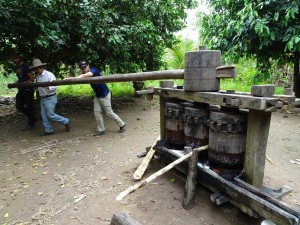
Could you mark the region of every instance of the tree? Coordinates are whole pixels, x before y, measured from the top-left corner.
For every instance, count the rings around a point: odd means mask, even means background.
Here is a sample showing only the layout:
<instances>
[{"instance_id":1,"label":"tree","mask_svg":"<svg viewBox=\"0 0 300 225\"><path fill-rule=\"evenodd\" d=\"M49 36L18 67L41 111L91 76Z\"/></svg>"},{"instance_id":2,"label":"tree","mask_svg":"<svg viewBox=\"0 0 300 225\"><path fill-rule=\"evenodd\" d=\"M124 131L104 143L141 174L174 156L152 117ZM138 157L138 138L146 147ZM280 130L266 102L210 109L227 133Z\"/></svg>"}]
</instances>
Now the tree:
<instances>
[{"instance_id":1,"label":"tree","mask_svg":"<svg viewBox=\"0 0 300 225\"><path fill-rule=\"evenodd\" d=\"M168 65L168 69L184 69L184 61L185 53L191 51L196 51L197 49L197 43L192 40L188 39L182 39L182 37L179 37L179 42L173 47L169 49L167 49L167 51L165 55L166 61Z\"/></svg>"},{"instance_id":2,"label":"tree","mask_svg":"<svg viewBox=\"0 0 300 225\"><path fill-rule=\"evenodd\" d=\"M260 72L258 79L269 75L268 70L270 67L270 60L278 60L283 63L286 62L294 62L294 91L297 97L300 97L300 77L299 70L300 48L300 14L299 10L300 0L284 0L280 1L274 0L223 0L217 1L211 0L207 0L211 10L209 14L200 14L199 20L200 35L209 47L219 49L236 57L243 56L253 56L257 58L257 65Z\"/></svg>"},{"instance_id":3,"label":"tree","mask_svg":"<svg viewBox=\"0 0 300 225\"><path fill-rule=\"evenodd\" d=\"M9 59L9 54L14 51L18 51L28 60L37 57L48 63L49 68L56 71L63 66L73 65L82 59L86 59L103 70L105 65L109 65L113 72L134 72L144 70L158 70L162 64L162 57L165 47L170 47L176 43L175 33L184 27L186 15L185 9L196 7L194 0L169 0L165 1L157 0L137 0L133 1L125 0L112 1L108 0L97 0L93 1L81 0L14 0L2 0L0 4L0 18L1 22L0 31L0 63L6 63Z\"/></svg>"}]
</instances>

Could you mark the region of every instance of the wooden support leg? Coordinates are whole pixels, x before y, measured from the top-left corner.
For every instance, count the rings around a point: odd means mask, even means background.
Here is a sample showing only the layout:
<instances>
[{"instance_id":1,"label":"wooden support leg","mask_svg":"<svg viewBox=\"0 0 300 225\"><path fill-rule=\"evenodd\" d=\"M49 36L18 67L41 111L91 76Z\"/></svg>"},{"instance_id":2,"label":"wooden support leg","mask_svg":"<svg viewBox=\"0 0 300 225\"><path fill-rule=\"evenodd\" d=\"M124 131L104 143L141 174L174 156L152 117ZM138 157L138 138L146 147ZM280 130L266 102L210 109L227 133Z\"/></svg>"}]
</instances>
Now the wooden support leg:
<instances>
[{"instance_id":1,"label":"wooden support leg","mask_svg":"<svg viewBox=\"0 0 300 225\"><path fill-rule=\"evenodd\" d=\"M262 188L264 175L265 163L266 149L269 131L271 118L271 113L269 112L254 110L250 110L248 116L248 122L245 159L244 172L245 170L245 181L254 186L258 188Z\"/></svg>"},{"instance_id":2,"label":"wooden support leg","mask_svg":"<svg viewBox=\"0 0 300 225\"><path fill-rule=\"evenodd\" d=\"M199 149L194 149L192 150L191 147L186 147L188 148L187 151L194 151L193 152L191 157L189 160L188 164L189 166L188 173L186 181L184 197L182 205L184 209L189 210L187 209L191 209L194 205L195 201L196 190L197 182L197 165L198 161Z\"/></svg>"}]
</instances>

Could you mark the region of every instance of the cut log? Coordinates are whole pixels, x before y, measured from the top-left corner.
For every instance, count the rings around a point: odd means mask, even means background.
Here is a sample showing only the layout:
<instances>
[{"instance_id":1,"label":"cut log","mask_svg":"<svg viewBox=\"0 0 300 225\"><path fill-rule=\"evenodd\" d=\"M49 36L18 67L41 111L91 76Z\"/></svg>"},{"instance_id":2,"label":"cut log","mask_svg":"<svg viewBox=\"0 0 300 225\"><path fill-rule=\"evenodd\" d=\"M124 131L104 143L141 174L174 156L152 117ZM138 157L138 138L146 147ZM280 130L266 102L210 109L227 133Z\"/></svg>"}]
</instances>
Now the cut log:
<instances>
[{"instance_id":1,"label":"cut log","mask_svg":"<svg viewBox=\"0 0 300 225\"><path fill-rule=\"evenodd\" d=\"M115 213L114 213L113 217L112 217L110 225L142 225L139 223L127 214L122 212L117 212Z\"/></svg>"},{"instance_id":2,"label":"cut log","mask_svg":"<svg viewBox=\"0 0 300 225\"><path fill-rule=\"evenodd\" d=\"M184 70L167 70L163 71L158 71L146 72L136 73L124 74L120 74L105 76L95 77L83 78L77 79L79 78L70 78L63 80L57 80L50 82L27 83L13 84L8 84L9 89L10 88L27 87L35 87L56 86L63 85L84 84L107 83L118 82L139 81L152 80L175 79L183 79L184 77Z\"/></svg>"}]
</instances>

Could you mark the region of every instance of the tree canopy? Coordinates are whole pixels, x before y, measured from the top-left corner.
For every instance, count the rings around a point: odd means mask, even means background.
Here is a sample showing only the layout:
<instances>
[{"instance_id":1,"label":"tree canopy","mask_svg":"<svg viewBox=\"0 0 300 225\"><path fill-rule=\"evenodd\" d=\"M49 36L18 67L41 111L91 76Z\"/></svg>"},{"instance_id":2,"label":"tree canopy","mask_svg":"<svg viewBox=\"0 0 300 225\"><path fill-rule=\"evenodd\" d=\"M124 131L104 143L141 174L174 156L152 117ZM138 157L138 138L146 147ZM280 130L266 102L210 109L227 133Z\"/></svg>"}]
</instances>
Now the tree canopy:
<instances>
[{"instance_id":1,"label":"tree canopy","mask_svg":"<svg viewBox=\"0 0 300 225\"><path fill-rule=\"evenodd\" d=\"M270 64L270 59L274 59L283 62L293 62L295 66L294 69L294 89L296 96L300 96L299 58L300 54L300 14L299 10L300 2L299 0L230 0L221 0L217 1L211 0L205 0L210 8L210 14L200 14L199 21L200 35L202 39L209 47L219 49L235 57L246 56L252 56L256 57L261 76L265 76Z\"/></svg>"},{"instance_id":2,"label":"tree canopy","mask_svg":"<svg viewBox=\"0 0 300 225\"><path fill-rule=\"evenodd\" d=\"M134 72L140 70L156 70L163 64L161 59L164 49L176 43L176 38L174 33L182 29L185 25L186 14L185 9L194 8L197 3L193 0L136 0L132 1L126 0L113 1L109 0L96 0L92 1L82 0L2 0L0 4L0 18L1 22L0 31L1 36L0 41L0 63L6 63L11 52L19 51L28 61L38 57L43 61L48 63L53 70L57 69L62 65L73 65L82 59L86 59L102 69L107 63L114 72Z\"/></svg>"}]
</instances>

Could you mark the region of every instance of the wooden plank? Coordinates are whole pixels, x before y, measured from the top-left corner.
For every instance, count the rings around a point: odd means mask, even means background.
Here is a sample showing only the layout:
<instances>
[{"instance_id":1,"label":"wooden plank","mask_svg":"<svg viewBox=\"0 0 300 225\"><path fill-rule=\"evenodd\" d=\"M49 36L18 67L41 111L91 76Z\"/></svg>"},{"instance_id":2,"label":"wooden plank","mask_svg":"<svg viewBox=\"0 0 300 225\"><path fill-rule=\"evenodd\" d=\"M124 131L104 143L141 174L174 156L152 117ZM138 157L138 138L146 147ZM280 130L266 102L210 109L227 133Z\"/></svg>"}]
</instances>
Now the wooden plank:
<instances>
[{"instance_id":1,"label":"wooden plank","mask_svg":"<svg viewBox=\"0 0 300 225\"><path fill-rule=\"evenodd\" d=\"M296 216L300 218L300 212L294 209L289 207L288 205L274 197L273 196L261 191L261 190L253 186L242 180L238 177L235 177L234 179L238 185L248 190L258 196L279 207Z\"/></svg>"},{"instance_id":2,"label":"wooden plank","mask_svg":"<svg viewBox=\"0 0 300 225\"><path fill-rule=\"evenodd\" d=\"M271 117L271 112L267 112L255 110L249 110L248 116L247 131L246 149L245 156L245 162L244 166L245 176L245 181L254 186L258 188L261 188L263 184L264 173L265 165L265 161L266 149L269 132Z\"/></svg>"},{"instance_id":3,"label":"wooden plank","mask_svg":"<svg viewBox=\"0 0 300 225\"><path fill-rule=\"evenodd\" d=\"M216 68L216 78L234 78L236 75L236 69L234 65L230 65L232 66L221 66Z\"/></svg>"},{"instance_id":4,"label":"wooden plank","mask_svg":"<svg viewBox=\"0 0 300 225\"><path fill-rule=\"evenodd\" d=\"M286 104L291 104L295 102L296 100L295 96L285 95L274 94L272 97L273 98L266 98L267 101L275 98L276 99L282 101ZM251 95L251 93L247 92L235 92L235 94L240 95ZM225 94L229 91L227 90L219 90L219 93L223 93Z\"/></svg>"},{"instance_id":5,"label":"wooden plank","mask_svg":"<svg viewBox=\"0 0 300 225\"><path fill-rule=\"evenodd\" d=\"M233 182L227 180L220 176L216 173L211 170L205 165L198 162L197 167L197 179L198 183L211 190L214 192L220 192L228 195L231 203L237 206L243 211L250 214L254 211L253 215L258 214L263 217L272 221L277 224L284 225L300 225L300 218L284 209L280 207L275 205L268 201L256 195L250 191L243 188L239 186ZM166 151L166 149L154 147L158 156L162 156L164 160L168 163L172 162L183 155L182 151L171 151L173 150ZM177 165L175 168L186 174L187 172L187 162L180 164L182 165Z\"/></svg>"},{"instance_id":6,"label":"wooden plank","mask_svg":"<svg viewBox=\"0 0 300 225\"><path fill-rule=\"evenodd\" d=\"M234 94L228 94L216 92L190 92L182 90L175 89L161 88L154 88L154 93L164 97L180 98L179 99L191 101L207 103L213 105L228 106L237 107L241 109L249 109L264 110L268 108L267 102L267 98L263 97L246 96L242 95ZM269 98L269 102L271 99L274 103L279 101L276 98ZM237 104L238 101L238 106Z\"/></svg>"}]
</instances>

